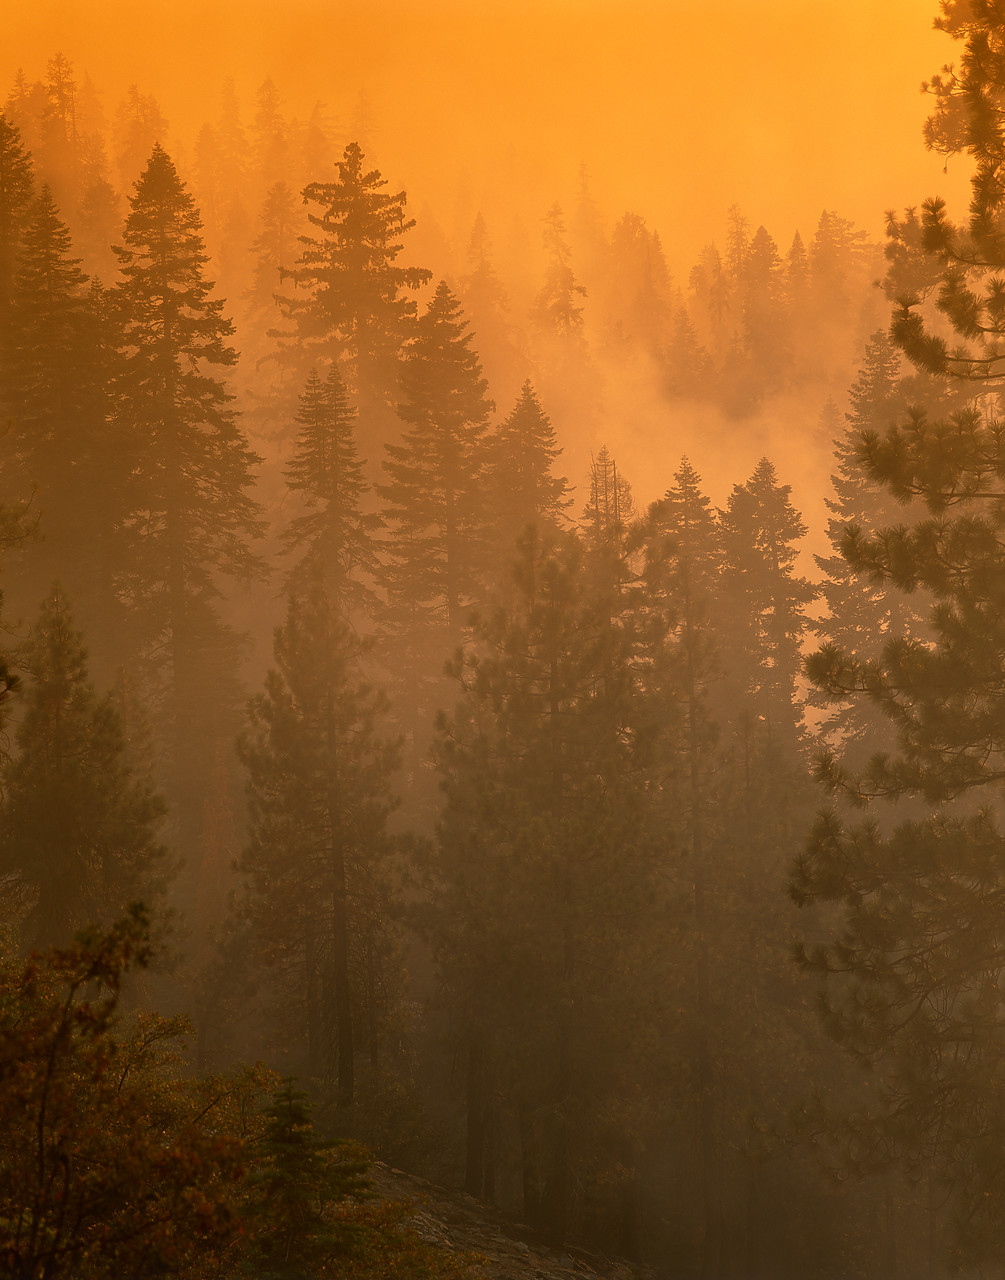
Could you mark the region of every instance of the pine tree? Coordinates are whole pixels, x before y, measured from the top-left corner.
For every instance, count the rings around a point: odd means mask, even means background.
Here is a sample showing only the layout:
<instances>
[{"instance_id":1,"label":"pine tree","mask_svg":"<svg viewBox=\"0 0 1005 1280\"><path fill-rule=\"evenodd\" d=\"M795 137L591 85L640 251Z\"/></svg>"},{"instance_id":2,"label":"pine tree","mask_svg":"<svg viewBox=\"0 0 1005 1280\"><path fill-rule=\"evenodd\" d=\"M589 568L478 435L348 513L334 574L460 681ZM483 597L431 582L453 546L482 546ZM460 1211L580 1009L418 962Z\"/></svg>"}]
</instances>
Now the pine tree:
<instances>
[{"instance_id":1,"label":"pine tree","mask_svg":"<svg viewBox=\"0 0 1005 1280\"><path fill-rule=\"evenodd\" d=\"M251 1257L255 1275L272 1280L297 1280L320 1271L332 1256L345 1248L348 1233L345 1225L331 1218L329 1207L349 1197L360 1198L367 1194L366 1165L357 1155L340 1154L336 1143L321 1141L314 1132L308 1095L294 1088L292 1079L276 1092L264 1112L267 1128L257 1144L257 1160L251 1174L251 1197L244 1214L252 1236Z\"/></svg>"},{"instance_id":2,"label":"pine tree","mask_svg":"<svg viewBox=\"0 0 1005 1280\"><path fill-rule=\"evenodd\" d=\"M713 242L703 247L699 261L689 272L689 289L692 295L690 311L700 343L709 354L713 368L717 374L724 372L728 375L724 384L715 388L718 397L728 399L734 389L732 378L733 367L738 359L738 336L734 284L726 264L717 246Z\"/></svg>"},{"instance_id":3,"label":"pine tree","mask_svg":"<svg viewBox=\"0 0 1005 1280\"><path fill-rule=\"evenodd\" d=\"M153 148L163 146L168 132L168 123L153 96L140 94L136 85L131 85L116 112L115 134L116 138L115 158L124 187L131 187L137 180Z\"/></svg>"},{"instance_id":4,"label":"pine tree","mask_svg":"<svg viewBox=\"0 0 1005 1280\"><path fill-rule=\"evenodd\" d=\"M604 585L595 583L577 536L530 528L523 536L512 589L476 622L473 645L452 666L462 694L455 714L440 720L438 753L446 800L430 871L433 889L428 926L467 1062L466 1180L470 1192L491 1195L497 1156L512 1125L522 1153L521 1177L524 1215L559 1240L581 1217L580 1189L586 1176L618 1177L607 1157L605 1114L614 1097L636 1096L634 1062L626 1062L624 1044L648 1043L657 1030L652 1004L643 1012L642 988L657 971L651 926L660 902L646 807L633 787L634 697L623 631L610 626L610 602Z\"/></svg>"},{"instance_id":5,"label":"pine tree","mask_svg":"<svg viewBox=\"0 0 1005 1280\"><path fill-rule=\"evenodd\" d=\"M882 431L907 414L907 405L918 402L919 383L903 379L901 357L886 334L879 330L866 346L859 376L848 394L851 410L845 417L845 429L835 441L834 497L826 502L832 514L827 530L834 554L814 557L825 576L820 589L828 611L812 628L822 641L862 660L874 660L892 636L921 639L928 633L924 620L931 602L875 582L856 572L842 554L846 539L862 535L872 537L910 521L911 515L862 470L858 454L861 432ZM843 756L862 765L871 754L893 748L895 735L889 721L857 698L836 705L822 693L810 693L811 704L829 709L823 729L833 743L840 743ZM928 386L929 397L936 388Z\"/></svg>"},{"instance_id":6,"label":"pine tree","mask_svg":"<svg viewBox=\"0 0 1005 1280\"><path fill-rule=\"evenodd\" d=\"M308 1074L336 1085L338 1105L351 1108L356 1096L356 1059L362 1043L368 1048L368 1085L379 1092L383 1043L391 1014L390 995L378 1005L375 993L393 986L394 946L388 930L386 867L391 845L385 824L395 805L389 783L397 764L397 746L378 738L378 725L387 712L383 701L363 681L359 671L365 647L317 585L305 597L290 599L286 622L275 634L275 669L267 676L265 692L251 701L251 729L242 742L241 755L247 769L251 835L239 867L247 882L244 908L264 963L275 971L284 1006L295 1013L287 1032L297 1048L304 1043Z\"/></svg>"},{"instance_id":7,"label":"pine tree","mask_svg":"<svg viewBox=\"0 0 1005 1280\"><path fill-rule=\"evenodd\" d=\"M260 233L251 246L255 259L254 274L250 294L252 309L265 313L274 310L284 271L292 265L297 256L298 234L302 220L292 192L285 183L279 182L268 188L260 215Z\"/></svg>"},{"instance_id":8,"label":"pine tree","mask_svg":"<svg viewBox=\"0 0 1005 1280\"><path fill-rule=\"evenodd\" d=\"M23 658L28 680L16 736L16 755L6 764L0 818L0 856L8 897L15 893L23 903L25 934L33 945L67 944L75 931L90 923L108 922L141 898L153 907L164 891L167 869L165 852L155 839L165 809L147 777L129 768L121 725L111 697L99 698L88 681L86 653L61 589L55 585L44 605Z\"/></svg>"},{"instance_id":9,"label":"pine tree","mask_svg":"<svg viewBox=\"0 0 1005 1280\"><path fill-rule=\"evenodd\" d=\"M252 127L252 146L259 187L263 191L271 190L275 185L285 185L289 167L288 144L288 127L283 115L281 98L271 75L260 85L256 95L256 107Z\"/></svg>"},{"instance_id":10,"label":"pine tree","mask_svg":"<svg viewBox=\"0 0 1005 1280\"><path fill-rule=\"evenodd\" d=\"M390 407L397 384L402 346L417 309L409 295L430 280L432 273L424 269L395 265L404 246L399 240L415 223L405 217L405 192L386 193L387 180L376 170L365 170L360 145L350 142L337 166L336 182L310 182L304 189L304 202L309 206L308 220L316 232L299 238L303 249L297 262L281 274L295 285L296 294L281 301L282 311L293 328L281 335L286 351L302 362L334 362L360 410L365 444L380 443L383 425L374 430L371 419Z\"/></svg>"},{"instance_id":11,"label":"pine tree","mask_svg":"<svg viewBox=\"0 0 1005 1280\"><path fill-rule=\"evenodd\" d=\"M658 781L656 794L667 844L685 849L695 938L678 944L677 962L692 965L685 988L676 998L688 1001L693 1026L698 1125L697 1135L703 1270L710 1270L722 1233L723 1174L717 1113L722 1104L721 1047L715 1044L717 1026L712 989L713 956L716 952L714 865L717 838L715 774L720 763L712 694L721 674L720 637L716 631L722 560L716 517L691 464L684 458L664 497L650 507L631 541L641 547L643 561L634 593L642 624L644 662L643 679L652 741L650 767Z\"/></svg>"},{"instance_id":12,"label":"pine tree","mask_svg":"<svg viewBox=\"0 0 1005 1280\"><path fill-rule=\"evenodd\" d=\"M34 193L33 163L22 142L20 132L5 113L0 112L0 325L5 324L16 266L16 262L21 233L28 217Z\"/></svg>"},{"instance_id":13,"label":"pine tree","mask_svg":"<svg viewBox=\"0 0 1005 1280\"><path fill-rule=\"evenodd\" d=\"M606 255L602 304L605 314L605 336L608 344L620 347L623 358L631 358L632 353L641 352L656 356L664 347L670 323L671 285L669 271L657 233L650 233L640 215L627 213L615 225Z\"/></svg>"},{"instance_id":14,"label":"pine tree","mask_svg":"<svg viewBox=\"0 0 1005 1280\"><path fill-rule=\"evenodd\" d=\"M801 740L800 703L797 686L802 666L800 644L809 624L804 609L817 595L816 587L794 573L799 541L807 531L790 500L790 486L779 485L773 465L763 458L746 484L734 486L720 518L724 561L721 607L730 636L731 666L723 686L727 706L733 716L746 712L789 753L795 752Z\"/></svg>"},{"instance_id":15,"label":"pine tree","mask_svg":"<svg viewBox=\"0 0 1005 1280\"><path fill-rule=\"evenodd\" d=\"M511 387L515 390L528 363L521 336L511 317L509 299L492 261L490 240L484 218L479 213L472 228L467 254L467 269L460 281L459 295L466 314L470 316L474 333L477 337L480 356L490 385L501 394Z\"/></svg>"},{"instance_id":16,"label":"pine tree","mask_svg":"<svg viewBox=\"0 0 1005 1280\"><path fill-rule=\"evenodd\" d=\"M1001 372L1003 321L1001 269L1005 263L1005 238L998 224L1004 198L997 170L1005 147L1005 134L993 103L1005 76L998 6L990 0L964 5L952 0L942 6L944 14L934 25L964 43L959 66L944 69L929 85L937 106L924 131L927 146L948 155L967 153L974 161L969 219L958 226L949 220L944 199L925 200L920 219L910 210L902 221L890 216L888 255L895 269L888 282L888 294L897 302L890 333L913 364L937 375L996 385ZM944 336L921 308L933 294L935 307L952 326L953 336Z\"/></svg>"},{"instance_id":17,"label":"pine tree","mask_svg":"<svg viewBox=\"0 0 1005 1280\"><path fill-rule=\"evenodd\" d=\"M151 690L160 696L159 722L169 751L173 799L184 827L198 820L202 782L210 773L215 740L232 735L230 722L238 697L234 676L239 641L219 617L220 577L249 578L260 571L247 542L260 531L257 505L249 494L256 457L249 451L229 403L232 398L214 371L234 364L237 355L227 341L233 331L202 272L206 262L197 212L169 157L158 145L136 186L118 255L122 279L111 295L119 354L114 382L115 412L133 477L125 523L126 549L118 587L130 605L130 633L134 652L140 655Z\"/></svg>"},{"instance_id":18,"label":"pine tree","mask_svg":"<svg viewBox=\"0 0 1005 1280\"><path fill-rule=\"evenodd\" d=\"M565 512L571 504L566 478L553 475L552 468L561 451L549 419L528 378L513 409L498 427L489 442L486 489L493 515L500 555L508 561L513 555L517 536L530 524L537 523L555 528L564 527L567 522Z\"/></svg>"},{"instance_id":19,"label":"pine tree","mask_svg":"<svg viewBox=\"0 0 1005 1280\"><path fill-rule=\"evenodd\" d=\"M792 314L796 317L801 317L806 306L809 289L809 262L804 243L800 233L796 230L786 258L785 271L786 298Z\"/></svg>"},{"instance_id":20,"label":"pine tree","mask_svg":"<svg viewBox=\"0 0 1005 1280\"><path fill-rule=\"evenodd\" d=\"M1005 704L1000 655L1005 645L1002 522L1003 427L994 415L1001 335L1002 196L998 173L1005 138L996 105L1005 76L999 3L947 3L937 24L964 44L959 64L931 82L937 106L926 133L928 144L951 153L966 151L974 160L973 194L967 226L954 227L941 200L926 201L921 218L892 219L890 288L899 294L892 327L893 339L915 365L947 381L961 380L984 393L979 401L939 419L923 411L858 437L858 453L866 476L894 498L928 511L906 526L848 533L841 550L852 569L889 589L929 592L935 601L925 642L895 634L870 661L828 645L809 661L809 675L832 699L867 698L887 717L895 733L896 749L866 763L826 757L819 772L840 799L865 807L864 821L853 822L832 811L820 815L792 878L797 901L829 903L838 914L837 933L806 957L824 981L827 1027L855 1058L872 1066L877 1083L867 1108L844 1121L857 1153L877 1152L911 1171L930 1170L948 1189L958 1261L972 1265L998 1259L1005 1212L998 1155L1005 1131L1000 1095L1002 1024L1000 917L1005 870L998 801L1003 770L999 729ZM932 326L924 295L937 290L934 303L955 332ZM907 820L888 813L882 799L911 802ZM898 293L907 279L919 292Z\"/></svg>"},{"instance_id":21,"label":"pine tree","mask_svg":"<svg viewBox=\"0 0 1005 1280\"><path fill-rule=\"evenodd\" d=\"M383 516L391 532L387 546L384 579L390 616L419 630L444 629L453 640L458 634L464 610L479 597L486 553L485 479L487 419L493 407L459 304L445 282L440 282L426 312L416 324L406 352L401 381L403 399L398 414L408 426L399 445L388 445L384 467L390 482L377 489L386 504Z\"/></svg>"},{"instance_id":22,"label":"pine tree","mask_svg":"<svg viewBox=\"0 0 1005 1280\"><path fill-rule=\"evenodd\" d=\"M11 423L1 472L7 492L31 503L41 540L23 544L11 565L11 597L19 608L34 602L38 582L60 577L72 591L92 637L113 624L112 563L116 526L123 515L125 477L108 421L109 407L106 385L109 354L105 346L104 301L99 290L89 289L48 188L43 187L31 220L23 232L8 319L8 340L0 350L0 400ZM108 659L108 645L102 642L100 658Z\"/></svg>"},{"instance_id":23,"label":"pine tree","mask_svg":"<svg viewBox=\"0 0 1005 1280\"><path fill-rule=\"evenodd\" d=\"M749 365L748 374L749 393L755 401L768 392L782 391L791 356L785 300L784 268L775 243L764 227L760 225L751 240L742 267L741 300L743 319L743 350Z\"/></svg>"},{"instance_id":24,"label":"pine tree","mask_svg":"<svg viewBox=\"0 0 1005 1280\"><path fill-rule=\"evenodd\" d=\"M594 547L610 546L620 553L628 527L635 516L634 500L630 483L618 469L616 461L605 444L591 461L590 492L582 523L587 542Z\"/></svg>"},{"instance_id":25,"label":"pine tree","mask_svg":"<svg viewBox=\"0 0 1005 1280\"><path fill-rule=\"evenodd\" d=\"M995 807L1002 771L996 726L1005 698L999 661L1003 606L999 498L983 492L982 477L1001 465L1001 428L971 410L942 423L917 419L861 441L868 474L895 495L915 494L931 513L911 525L846 536L842 550L852 569L891 590L924 591L935 598L926 641L894 634L871 661L827 645L809 661L809 676L832 700L868 699L890 722L896 749L870 758L826 756L817 770L838 799L870 809L857 824L832 811L819 817L792 878L796 901L833 903L840 914L840 937L809 952L808 962L826 984L826 1026L856 1059L874 1065L880 1082L867 1109L846 1119L843 1128L860 1151L882 1143L908 1171L929 1167L950 1186L958 1246L964 1259L995 1256L1004 1214L993 1156L1005 1130L993 1082L1001 1066L995 1040L1005 1015L998 989L1000 962L997 921L1005 876L1005 848ZM906 821L888 814L881 800L912 801Z\"/></svg>"},{"instance_id":26,"label":"pine tree","mask_svg":"<svg viewBox=\"0 0 1005 1280\"><path fill-rule=\"evenodd\" d=\"M381 526L380 516L361 511L361 502L368 489L354 441L355 412L334 364L323 382L313 370L301 397L297 421L300 425L295 450L286 472L288 488L301 494L307 512L293 519L283 536L285 550L301 554L290 575L289 585L294 591L320 581L336 612L345 619L362 614L373 616L378 602L373 586L379 572L374 534Z\"/></svg>"},{"instance_id":27,"label":"pine tree","mask_svg":"<svg viewBox=\"0 0 1005 1280\"><path fill-rule=\"evenodd\" d=\"M682 307L677 311L664 355L665 385L668 392L672 397L700 400L708 397L710 390L709 372L711 366L708 353L700 343L686 308Z\"/></svg>"},{"instance_id":28,"label":"pine tree","mask_svg":"<svg viewBox=\"0 0 1005 1280\"><path fill-rule=\"evenodd\" d=\"M810 286L820 312L826 311L839 316L846 313L851 301L850 292L851 281L860 269L860 263L868 258L869 250L865 232L856 228L852 222L832 211L824 210L821 214L809 250Z\"/></svg>"},{"instance_id":29,"label":"pine tree","mask_svg":"<svg viewBox=\"0 0 1005 1280\"><path fill-rule=\"evenodd\" d=\"M564 218L560 207L556 202L549 210L545 218L544 241L549 260L544 285L536 300L532 315L539 327L547 333L566 338L581 334L583 326L583 308L577 300L585 294L585 289L577 283L571 264L571 253L567 242Z\"/></svg>"}]
</instances>

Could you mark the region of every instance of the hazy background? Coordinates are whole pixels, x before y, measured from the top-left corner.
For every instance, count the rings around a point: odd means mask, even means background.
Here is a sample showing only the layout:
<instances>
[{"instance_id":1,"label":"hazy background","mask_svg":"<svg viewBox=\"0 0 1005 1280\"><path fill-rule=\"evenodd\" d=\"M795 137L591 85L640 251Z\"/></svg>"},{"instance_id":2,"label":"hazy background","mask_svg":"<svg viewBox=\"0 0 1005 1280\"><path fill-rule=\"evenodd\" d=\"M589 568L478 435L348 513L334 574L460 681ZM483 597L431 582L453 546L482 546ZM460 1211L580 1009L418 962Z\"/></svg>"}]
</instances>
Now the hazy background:
<instances>
[{"instance_id":1,"label":"hazy background","mask_svg":"<svg viewBox=\"0 0 1005 1280\"><path fill-rule=\"evenodd\" d=\"M155 97L171 126L167 146L188 178L200 125L219 116L224 82L231 80L245 121L266 76L275 80L287 117L306 119L320 102L333 136L359 137L394 189L404 187L419 225L409 238L408 259L454 279L461 270L474 216L483 211L506 288L541 280L540 219L554 201L573 209L583 173L608 229L629 210L658 232L677 288L686 294L689 270L712 239L724 249L726 209L737 204L753 229L763 222L784 254L797 229L808 245L823 209L835 210L881 243L885 212L943 193L958 210L967 193L965 167L925 151L920 130L930 106L919 88L953 53L952 42L933 30L929 0L712 0L641 3L622 0L452 0L293 0L281 7L270 0L216 0L211 4L90 0L1 1L0 85L9 86L20 66L30 81L44 76L47 59L60 50L92 83L110 121L130 84ZM854 369L849 361L840 378L810 394L769 403L741 422L721 420L704 405L670 407L643 373L609 368L598 420L575 430L575 409L557 411L569 477L582 484L592 450L609 443L643 502L661 493L684 451L692 457L717 502L768 453L793 492L819 547L831 460L827 441L808 441L828 400L840 411Z\"/></svg>"},{"instance_id":2,"label":"hazy background","mask_svg":"<svg viewBox=\"0 0 1005 1280\"><path fill-rule=\"evenodd\" d=\"M662 0L652 3L605 0L453 0L289 0L215 0L210 4L92 0L4 1L0 78L7 85L20 65L32 79L57 48L96 82L109 110L132 82L157 97L174 130L184 134L217 111L221 79L230 76L245 101L272 74L293 113L307 114L320 99L337 118L353 112L362 91L384 138L381 160L408 188L414 205L467 185L475 202L538 206L574 182L583 163L605 213L634 209L662 230L671 266L690 263L729 203L739 203L757 225L812 228L822 207L836 208L879 237L884 210L961 183L919 140L927 105L918 89L951 53L950 41L931 30L933 5L913 0Z\"/></svg>"}]
</instances>

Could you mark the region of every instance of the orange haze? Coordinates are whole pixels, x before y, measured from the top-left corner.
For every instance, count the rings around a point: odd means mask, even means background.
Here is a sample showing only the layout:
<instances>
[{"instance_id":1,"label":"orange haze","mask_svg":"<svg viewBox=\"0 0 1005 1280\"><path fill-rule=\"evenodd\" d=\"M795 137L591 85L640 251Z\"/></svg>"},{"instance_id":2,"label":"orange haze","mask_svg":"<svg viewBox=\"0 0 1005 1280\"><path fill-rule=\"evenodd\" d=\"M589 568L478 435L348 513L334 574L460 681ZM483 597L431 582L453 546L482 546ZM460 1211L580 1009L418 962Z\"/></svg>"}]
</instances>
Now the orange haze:
<instances>
[{"instance_id":1,"label":"orange haze","mask_svg":"<svg viewBox=\"0 0 1005 1280\"><path fill-rule=\"evenodd\" d=\"M881 240L884 211L944 193L956 209L966 197L966 166L925 152L919 133L928 108L919 85L955 54L953 42L931 29L936 0L574 0L228 0L0 0L0 101L20 65L30 81L44 77L47 59L60 50L97 87L109 119L129 85L156 97L171 126L167 144L185 169L199 125L220 116L222 84L231 78L246 122L263 79L274 78L287 116L306 117L320 100L344 140L365 129L365 148L420 220L411 249L440 275L462 261L474 215L483 211L499 251L509 233L509 266L539 279L539 219L554 201L572 209L583 171L607 225L630 210L658 232L679 286L707 241L724 242L724 211L736 203L753 228L764 223L784 253L797 229L808 244L822 209L833 210ZM819 541L830 460L826 450L803 443L823 402L769 405L757 419L721 424L679 406L672 413L654 388L637 380L614 386L608 400L620 410L603 418L594 437L566 438L566 466L580 479L599 440L613 445L643 500L656 496L686 449L720 501L765 452L777 459Z\"/></svg>"},{"instance_id":2,"label":"orange haze","mask_svg":"<svg viewBox=\"0 0 1005 1280\"><path fill-rule=\"evenodd\" d=\"M428 202L447 226L457 193L478 207L503 206L534 217L555 199L570 200L582 163L608 217L632 209L660 231L672 265L682 269L720 228L723 210L734 202L785 245L797 227L809 235L822 208L836 209L879 237L883 211L947 188L940 158L925 154L918 133L927 108L918 85L952 55L952 42L930 29L935 5L918 0L592 0L286 0L219 0L196 4L188 0L2 0L4 38L0 47L0 88L6 88L20 65L31 80L44 75L46 58L59 49L98 85L109 113L130 83L156 96L179 138L218 112L221 81L231 77L244 104L271 73L292 112L306 114L319 99L347 125L363 91L380 141L378 160L393 181L407 186L415 209Z\"/></svg>"}]
</instances>

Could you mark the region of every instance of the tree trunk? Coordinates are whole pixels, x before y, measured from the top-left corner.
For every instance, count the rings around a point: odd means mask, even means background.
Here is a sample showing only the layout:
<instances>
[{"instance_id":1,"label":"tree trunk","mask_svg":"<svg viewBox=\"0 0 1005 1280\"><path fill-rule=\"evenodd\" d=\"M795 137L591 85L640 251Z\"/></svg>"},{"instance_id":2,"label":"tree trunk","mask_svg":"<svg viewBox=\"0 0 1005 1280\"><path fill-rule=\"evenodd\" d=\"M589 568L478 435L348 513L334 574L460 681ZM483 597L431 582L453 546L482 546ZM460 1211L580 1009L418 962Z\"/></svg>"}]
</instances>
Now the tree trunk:
<instances>
[{"instance_id":1,"label":"tree trunk","mask_svg":"<svg viewBox=\"0 0 1005 1280\"><path fill-rule=\"evenodd\" d=\"M467 1109L465 1189L470 1195L478 1197L482 1196L483 1186L485 1136L484 1051L482 1033L476 1030L472 1032L468 1045L467 1056Z\"/></svg>"},{"instance_id":2,"label":"tree trunk","mask_svg":"<svg viewBox=\"0 0 1005 1280\"><path fill-rule=\"evenodd\" d=\"M337 1093L339 1107L350 1108L354 1102L354 1051L352 1005L349 959L347 876L340 818L337 760L337 725L333 691L329 685L327 700L328 776L327 797L329 844L329 874L331 878L330 915L337 1054Z\"/></svg>"}]
</instances>

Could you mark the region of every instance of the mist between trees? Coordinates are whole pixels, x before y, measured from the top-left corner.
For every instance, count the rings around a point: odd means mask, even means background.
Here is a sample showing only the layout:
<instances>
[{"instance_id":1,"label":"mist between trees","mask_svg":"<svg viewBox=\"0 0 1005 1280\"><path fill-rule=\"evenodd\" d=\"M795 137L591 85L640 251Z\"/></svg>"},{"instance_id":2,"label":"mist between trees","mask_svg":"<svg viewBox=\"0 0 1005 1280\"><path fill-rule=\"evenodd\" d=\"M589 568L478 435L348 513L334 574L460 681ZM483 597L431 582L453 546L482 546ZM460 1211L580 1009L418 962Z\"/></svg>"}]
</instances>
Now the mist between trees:
<instances>
[{"instance_id":1,"label":"mist between trees","mask_svg":"<svg viewBox=\"0 0 1005 1280\"><path fill-rule=\"evenodd\" d=\"M4 639L0 886L7 955L0 984L0 1067L23 1099L40 1099L36 1172L20 1173L24 1118L0 1109L0 1251L20 1275L108 1275L109 1258L176 1274L435 1274L387 1247L399 1227L360 1205L365 1155L309 1139L308 1094L319 1131L501 1206L556 1241L581 1240L676 1276L939 1276L950 1262L998 1274L1005 1218L1001 936L1005 844L996 818L1005 707L1005 446L997 414L1002 355L1002 134L993 105L1005 82L1005 14L990 0L944 6L961 63L935 82L928 144L974 161L974 205L958 226L938 200L890 218L885 253L833 210L784 250L735 206L685 281L672 281L658 235L634 212L605 225L585 180L569 205L544 209L533 254L517 238L496 259L490 209L473 219L466 245L417 251L435 242L357 138L287 118L271 80L248 105L230 93L176 165L158 104L134 89L107 126L94 88L57 54L38 83L19 77L0 116L0 381ZM47 1188L87 1167L95 1190L131 1141L140 1184L171 1149L203 1201L166 1182L147 1254L128 1254L130 1190L116 1228L81 1192L77 1233L57 1252ZM786 447L735 474L701 474L714 446L727 472L744 438L785 407L774 441L798 440L800 478L830 469L827 524L810 532L794 502ZM129 1061L128 1124L105 1085ZM155 1114L168 1145L149 1149L128 1136ZM87 1108L123 1135L95 1154ZM188 1055L160 1050L191 1025Z\"/></svg>"}]
</instances>

